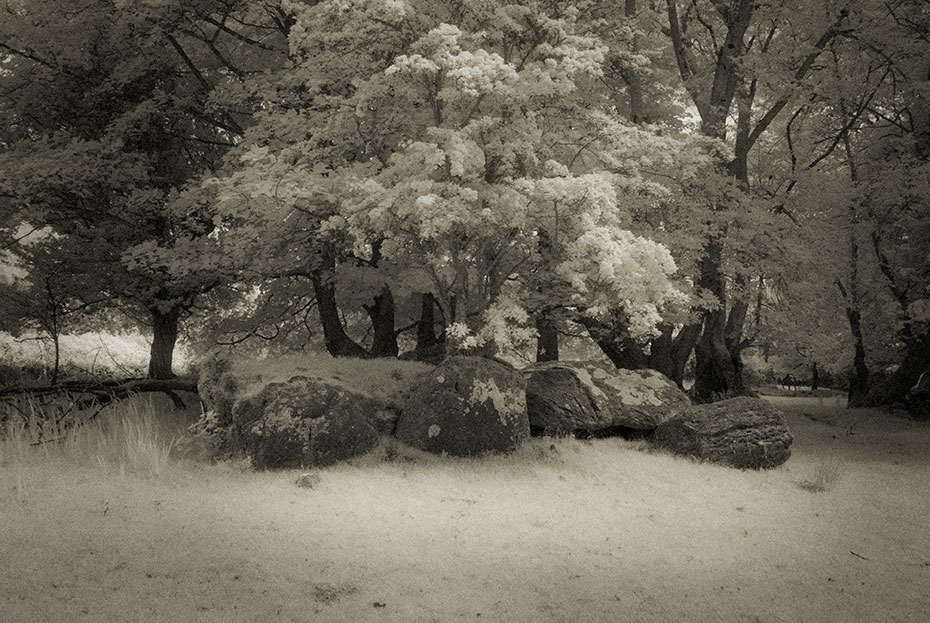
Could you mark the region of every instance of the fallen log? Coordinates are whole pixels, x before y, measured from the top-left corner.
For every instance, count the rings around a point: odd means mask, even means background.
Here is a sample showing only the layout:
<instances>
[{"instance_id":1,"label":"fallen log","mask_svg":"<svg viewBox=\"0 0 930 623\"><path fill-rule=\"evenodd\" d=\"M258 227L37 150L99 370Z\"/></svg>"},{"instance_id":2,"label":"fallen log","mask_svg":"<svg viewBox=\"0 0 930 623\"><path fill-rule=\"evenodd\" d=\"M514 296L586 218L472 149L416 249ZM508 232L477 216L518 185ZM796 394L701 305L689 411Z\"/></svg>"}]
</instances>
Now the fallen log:
<instances>
[{"instance_id":1,"label":"fallen log","mask_svg":"<svg viewBox=\"0 0 930 623\"><path fill-rule=\"evenodd\" d=\"M186 405L179 392L197 393L197 382L195 378L178 377L164 380L132 378L128 379L101 381L70 381L42 386L5 388L0 391L0 404L6 404L10 409L9 413L17 412L24 423L32 422L38 412L43 423L51 422L56 424L55 429L77 427L95 419L107 405L144 393L160 392L168 396L176 409L185 409ZM36 443L43 443L55 440L50 438Z\"/></svg>"},{"instance_id":2,"label":"fallen log","mask_svg":"<svg viewBox=\"0 0 930 623\"><path fill-rule=\"evenodd\" d=\"M197 392L197 379L186 377L178 377L173 379L154 379L134 378L100 381L65 381L50 385L38 386L21 386L9 387L0 389L0 397L17 396L40 396L58 394L93 394L97 395L112 394L122 397L135 393L156 392Z\"/></svg>"}]
</instances>

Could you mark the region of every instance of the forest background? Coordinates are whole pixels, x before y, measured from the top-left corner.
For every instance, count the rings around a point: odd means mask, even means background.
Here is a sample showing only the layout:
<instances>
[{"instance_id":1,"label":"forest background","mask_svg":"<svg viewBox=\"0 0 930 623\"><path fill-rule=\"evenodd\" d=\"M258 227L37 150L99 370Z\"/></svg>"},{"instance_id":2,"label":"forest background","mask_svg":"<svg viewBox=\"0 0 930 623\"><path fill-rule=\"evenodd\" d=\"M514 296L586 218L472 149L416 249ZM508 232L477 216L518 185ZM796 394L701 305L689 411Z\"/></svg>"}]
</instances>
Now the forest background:
<instances>
[{"instance_id":1,"label":"forest background","mask_svg":"<svg viewBox=\"0 0 930 623\"><path fill-rule=\"evenodd\" d=\"M221 346L256 355L323 348L335 356L432 358L454 349L528 360L603 355L619 367L659 369L704 402L745 393L758 376L803 378L844 387L850 406L900 404L930 362L930 12L926 2L705 0L537 2L377 0L35 1L6 0L0 4L0 247L5 267L0 299L0 331L49 344L51 380L59 376L62 336L81 332L139 330L151 336L147 376L172 378L179 341L198 355Z\"/></svg>"}]
</instances>

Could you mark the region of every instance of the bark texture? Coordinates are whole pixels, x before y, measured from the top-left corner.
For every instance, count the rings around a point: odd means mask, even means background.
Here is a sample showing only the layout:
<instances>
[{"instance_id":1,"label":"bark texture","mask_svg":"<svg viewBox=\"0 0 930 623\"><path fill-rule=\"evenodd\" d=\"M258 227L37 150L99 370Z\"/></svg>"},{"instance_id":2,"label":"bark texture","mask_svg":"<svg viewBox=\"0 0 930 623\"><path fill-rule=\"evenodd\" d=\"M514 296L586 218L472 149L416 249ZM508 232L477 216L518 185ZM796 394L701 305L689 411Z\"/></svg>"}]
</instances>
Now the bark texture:
<instances>
[{"instance_id":1,"label":"bark texture","mask_svg":"<svg viewBox=\"0 0 930 623\"><path fill-rule=\"evenodd\" d=\"M178 336L180 316L182 311L180 306L173 306L167 311L163 311L157 306L150 310L153 329L153 338L150 353L150 358L148 370L148 379L170 379L174 377L173 370L173 356Z\"/></svg>"}]
</instances>

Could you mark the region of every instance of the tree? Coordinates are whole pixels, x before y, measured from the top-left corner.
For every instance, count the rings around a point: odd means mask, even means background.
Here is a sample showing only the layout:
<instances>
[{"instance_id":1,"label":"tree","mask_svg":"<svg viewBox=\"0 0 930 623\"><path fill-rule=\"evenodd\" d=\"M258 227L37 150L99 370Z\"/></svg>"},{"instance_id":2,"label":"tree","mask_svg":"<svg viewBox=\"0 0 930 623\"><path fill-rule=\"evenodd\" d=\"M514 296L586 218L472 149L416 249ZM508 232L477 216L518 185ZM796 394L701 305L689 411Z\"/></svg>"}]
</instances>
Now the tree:
<instances>
[{"instance_id":1,"label":"tree","mask_svg":"<svg viewBox=\"0 0 930 623\"><path fill-rule=\"evenodd\" d=\"M94 297L87 274L75 274L69 270L74 258L67 258L67 249L59 247L53 240L35 241L20 250L19 257L9 258L19 269L28 271L26 276L11 283L0 283L0 327L13 335L29 339L40 339L52 345L51 383L55 384L59 378L61 357L60 337L67 329L75 327L86 314L105 301Z\"/></svg>"},{"instance_id":2,"label":"tree","mask_svg":"<svg viewBox=\"0 0 930 623\"><path fill-rule=\"evenodd\" d=\"M873 254L882 278L883 288L894 303L894 324L899 353L896 370L885 382L872 388L869 401L875 404L906 403L908 391L930 365L930 333L927 321L930 307L930 268L927 261L930 239L927 208L930 196L927 174L930 170L930 109L925 87L930 64L927 59L927 42L930 35L930 14L919 4L897 1L874 6L867 4L861 9L863 26L849 37L856 50L870 59L869 67L881 67L887 78L882 89L870 101L856 139L845 138L849 162L859 164L857 172L863 216L869 227L865 245Z\"/></svg>"},{"instance_id":3,"label":"tree","mask_svg":"<svg viewBox=\"0 0 930 623\"><path fill-rule=\"evenodd\" d=\"M808 100L796 110L785 130L791 161L788 190L801 189L792 205L803 206L802 193L821 198L821 207L835 206L830 232L844 231L845 259L843 267L834 270L834 282L842 296L852 343L852 368L849 396L850 406L904 401L907 391L927 364L924 328L918 317L926 295L927 275L924 258L929 247L920 206L928 197L922 174L927 158L921 147L922 125L927 115L917 83L925 70L927 16L907 3L858 2L850 5L848 24L828 46L825 62ZM880 370L897 360L890 382L871 383L869 367ZM825 187L824 176L833 177L841 171L847 180L844 188L831 187L832 193L816 192ZM829 236L817 241L820 249L830 247Z\"/></svg>"},{"instance_id":4,"label":"tree","mask_svg":"<svg viewBox=\"0 0 930 623\"><path fill-rule=\"evenodd\" d=\"M548 13L520 4L497 7L478 2L428 3L360 3L345 11L334 1L296 7L290 45L296 64L276 79L278 84L302 85L303 90L264 99L268 115L247 134L236 172L220 181L229 241L255 230L274 234L251 237L265 242L255 249L282 260L286 249L302 249L289 257L336 275L335 283L367 294L369 311L389 296L395 301L428 294L461 345L491 348L515 338L512 327L523 325L518 335L531 336L530 318L540 312L563 311L594 319L620 307L631 335L647 336L660 318L659 310L680 297L668 280L675 266L666 249L626 230L631 207L665 191L637 170L637 147L672 141L622 124L604 112L605 95L584 87L600 77L603 49L596 39L580 31L575 9L551 7Z\"/></svg>"},{"instance_id":5,"label":"tree","mask_svg":"<svg viewBox=\"0 0 930 623\"><path fill-rule=\"evenodd\" d=\"M24 224L51 229L77 262L68 269L78 274L84 264L94 264L94 289L146 314L153 331L150 377L169 378L180 318L189 313L198 294L220 283L198 270L180 277L138 259L146 248L170 246L211 232L212 217L177 193L215 165L242 130L242 119L210 98L214 88L227 87L248 73L265 69L266 57L281 57L280 15L271 5L254 8L243 2L160 3L131 6L93 0L76 12L46 1L23 3L10 1L4 4L4 21L0 31L0 49L5 54L0 105L10 124L3 137L1 194L12 208L3 225L14 229Z\"/></svg>"},{"instance_id":6,"label":"tree","mask_svg":"<svg viewBox=\"0 0 930 623\"><path fill-rule=\"evenodd\" d=\"M743 321L748 303L745 299L728 300L728 286L724 266L733 224L729 217L740 213L740 196L749 192L749 154L755 144L789 102L797 97L797 85L811 74L816 60L835 37L848 14L848 9L793 6L789 1L761 7L750 0L734 0L727 2L694 3L682 12L676 0L667 0L668 33L683 84L700 117L700 132L707 136L725 140L728 133L728 119L735 105L736 117L732 158L721 164L721 171L732 180L734 190L726 192L713 205L718 214L704 241L697 285L718 299L719 305L704 314L702 334L696 348L696 381L692 394L701 401L745 391L741 374L740 347Z\"/></svg>"}]
</instances>

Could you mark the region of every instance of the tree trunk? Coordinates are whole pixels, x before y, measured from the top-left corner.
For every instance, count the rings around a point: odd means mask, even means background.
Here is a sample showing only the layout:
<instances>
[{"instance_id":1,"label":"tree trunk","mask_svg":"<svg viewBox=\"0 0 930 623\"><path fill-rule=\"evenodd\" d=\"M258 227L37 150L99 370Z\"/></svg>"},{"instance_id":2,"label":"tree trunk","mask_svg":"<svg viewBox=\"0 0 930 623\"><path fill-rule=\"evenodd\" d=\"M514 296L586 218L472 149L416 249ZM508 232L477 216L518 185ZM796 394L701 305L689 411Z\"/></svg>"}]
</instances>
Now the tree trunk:
<instances>
[{"instance_id":1,"label":"tree trunk","mask_svg":"<svg viewBox=\"0 0 930 623\"><path fill-rule=\"evenodd\" d=\"M551 315L545 312L541 312L536 315L535 323L539 336L537 342L536 362L555 361L559 361L559 337L557 325Z\"/></svg>"},{"instance_id":2,"label":"tree trunk","mask_svg":"<svg viewBox=\"0 0 930 623\"><path fill-rule=\"evenodd\" d=\"M629 66L619 68L619 73L626 86L627 94L629 98L630 120L636 125L650 122L650 117L644 96L641 73ZM624 0L624 16L631 21L637 16L637 0ZM631 27L634 34L633 39L630 43L630 51L634 54L640 53L642 47L635 27ZM616 107L620 109L620 101Z\"/></svg>"},{"instance_id":3,"label":"tree trunk","mask_svg":"<svg viewBox=\"0 0 930 623\"><path fill-rule=\"evenodd\" d=\"M746 345L743 338L743 332L749 308L748 302L744 299L733 301L727 319L724 340L731 359L734 372L734 379L731 393L735 395L742 395L747 393L743 374L744 366L741 355L743 349ZM745 280L739 279L745 286Z\"/></svg>"},{"instance_id":4,"label":"tree trunk","mask_svg":"<svg viewBox=\"0 0 930 623\"><path fill-rule=\"evenodd\" d=\"M702 334L695 347L696 364L695 369L696 379L691 395L699 402L709 402L736 395L744 391L741 375L742 364L739 352L731 352L726 341L727 327L727 287L723 271L723 236L715 234L705 240L698 285L715 295L719 302L719 308L705 311ZM745 51L744 36L748 29L755 4L746 0L732 2L725 17L727 28L725 38L718 51L712 83L704 101L701 94L692 91L692 96L701 117L701 134L718 139L726 139L728 115L739 83L739 61ZM735 154L726 171L742 188L748 189L746 161L752 145L745 131L745 123L740 123ZM675 0L668 0L667 5L672 26L673 45L682 78L687 81L694 75L685 54Z\"/></svg>"},{"instance_id":5,"label":"tree trunk","mask_svg":"<svg viewBox=\"0 0 930 623\"><path fill-rule=\"evenodd\" d=\"M391 290L385 287L381 294L375 297L374 304L364 306L372 323L373 333L373 339L371 351L371 357L396 357L398 353L397 336L395 329L395 308L393 296Z\"/></svg>"},{"instance_id":6,"label":"tree trunk","mask_svg":"<svg viewBox=\"0 0 930 623\"><path fill-rule=\"evenodd\" d=\"M853 365L849 383L847 407L851 408L867 406L869 402L869 373L867 365L859 310L848 306L846 312L854 344L854 354Z\"/></svg>"},{"instance_id":7,"label":"tree trunk","mask_svg":"<svg viewBox=\"0 0 930 623\"><path fill-rule=\"evenodd\" d=\"M660 326L662 334L650 342L650 354L646 354L642 345L619 331L596 320L582 317L578 320L587 330L592 339L617 368L630 369L653 369L665 375L683 389L683 380L685 368L701 332L701 323L696 323L679 328L677 335L674 326L666 324Z\"/></svg>"},{"instance_id":8,"label":"tree trunk","mask_svg":"<svg viewBox=\"0 0 930 623\"><path fill-rule=\"evenodd\" d=\"M648 367L648 359L640 345L630 337L623 335L624 332L595 319L581 316L576 320L584 326L592 339L617 368L630 369L643 369Z\"/></svg>"},{"instance_id":9,"label":"tree trunk","mask_svg":"<svg viewBox=\"0 0 930 623\"><path fill-rule=\"evenodd\" d=\"M51 382L53 385L57 383L60 372L60 337L58 333L54 333L51 337L53 343L54 357L54 361Z\"/></svg>"},{"instance_id":10,"label":"tree trunk","mask_svg":"<svg viewBox=\"0 0 930 623\"><path fill-rule=\"evenodd\" d=\"M819 371L817 362L813 362L811 365L811 375L810 382L811 392L816 391L819 387Z\"/></svg>"},{"instance_id":11,"label":"tree trunk","mask_svg":"<svg viewBox=\"0 0 930 623\"><path fill-rule=\"evenodd\" d=\"M737 378L740 370L736 366L741 363L738 356L734 358L727 344L726 338L727 328L727 303L725 279L722 273L722 242L717 238L711 238L705 244L698 285L714 294L719 302L719 307L705 312L702 333L695 347L695 383L691 393L697 402L711 402L735 395L743 390L741 381Z\"/></svg>"},{"instance_id":12,"label":"tree trunk","mask_svg":"<svg viewBox=\"0 0 930 623\"><path fill-rule=\"evenodd\" d=\"M685 368L701 332L700 322L680 327L677 334L674 334L674 327L670 325L661 325L662 335L652 341L647 366L651 369L661 372L675 383L680 389L684 389L683 382Z\"/></svg>"},{"instance_id":13,"label":"tree trunk","mask_svg":"<svg viewBox=\"0 0 930 623\"><path fill-rule=\"evenodd\" d=\"M677 384L679 388L684 389L683 380L685 370L692 353L695 349L697 341L700 337L702 328L699 322L684 326L680 331L674 341L674 368L669 369L675 374L668 376Z\"/></svg>"},{"instance_id":14,"label":"tree trunk","mask_svg":"<svg viewBox=\"0 0 930 623\"><path fill-rule=\"evenodd\" d=\"M858 205L853 201L849 207L849 229L848 238L849 242L850 260L848 276L849 282L848 292L838 279L837 284L846 302L846 313L854 345L854 356L847 401L847 408L867 406L869 402L869 375L861 326L861 301L858 277L858 269L859 247L857 233L859 221ZM844 130L841 135L844 145L851 182L855 186L859 181L857 165L852 152L848 131Z\"/></svg>"},{"instance_id":15,"label":"tree trunk","mask_svg":"<svg viewBox=\"0 0 930 623\"><path fill-rule=\"evenodd\" d=\"M704 329L695 349L695 383L692 389L692 397L698 402L705 403L724 399L734 394L736 384L735 379L736 371L733 360L723 341L720 337L716 326L722 322L722 313L712 312L705 318Z\"/></svg>"},{"instance_id":16,"label":"tree trunk","mask_svg":"<svg viewBox=\"0 0 930 623\"><path fill-rule=\"evenodd\" d=\"M437 319L436 313L437 305L437 299L430 293L424 293L421 298L421 308L420 317L417 328L417 341L414 352L415 359L419 361L440 361L445 355L445 336L444 331L437 335L436 329ZM438 321L442 324L442 318Z\"/></svg>"},{"instance_id":17,"label":"tree trunk","mask_svg":"<svg viewBox=\"0 0 930 623\"><path fill-rule=\"evenodd\" d=\"M321 258L321 268L313 273L311 279L315 294L324 336L324 341L327 351L335 357L368 357L369 353L347 335L344 329L337 305L333 275L335 268L335 259L329 253L324 253Z\"/></svg>"},{"instance_id":18,"label":"tree trunk","mask_svg":"<svg viewBox=\"0 0 930 623\"><path fill-rule=\"evenodd\" d=\"M910 389L916 385L921 375L930 368L930 334L923 334L917 337L909 335L905 342L904 356L899 367L885 382L881 388L875 387L870 388L873 394L870 400L872 405L906 404Z\"/></svg>"},{"instance_id":19,"label":"tree trunk","mask_svg":"<svg viewBox=\"0 0 930 623\"><path fill-rule=\"evenodd\" d=\"M424 293L421 298L421 306L420 319L417 326L417 341L415 351L424 351L435 348L439 343L440 340L435 331L435 325L436 321L435 308L436 303L434 296L430 293Z\"/></svg>"},{"instance_id":20,"label":"tree trunk","mask_svg":"<svg viewBox=\"0 0 930 623\"><path fill-rule=\"evenodd\" d=\"M175 304L165 313L156 305L149 310L152 320L153 334L148 371L148 378L161 380L174 378L173 369L173 355L177 340L181 307Z\"/></svg>"}]
</instances>

